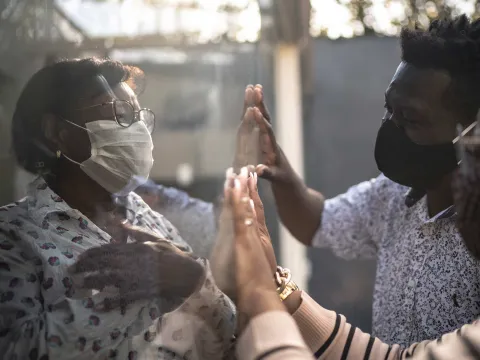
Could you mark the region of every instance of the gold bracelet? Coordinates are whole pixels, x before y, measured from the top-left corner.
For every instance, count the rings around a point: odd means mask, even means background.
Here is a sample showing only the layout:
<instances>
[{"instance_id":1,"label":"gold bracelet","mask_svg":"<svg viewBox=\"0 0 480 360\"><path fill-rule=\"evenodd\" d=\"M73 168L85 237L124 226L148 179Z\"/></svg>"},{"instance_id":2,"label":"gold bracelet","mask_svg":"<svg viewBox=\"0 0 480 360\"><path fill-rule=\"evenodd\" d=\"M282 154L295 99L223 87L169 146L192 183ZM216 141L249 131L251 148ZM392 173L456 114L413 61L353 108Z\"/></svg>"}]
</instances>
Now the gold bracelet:
<instances>
[{"instance_id":1,"label":"gold bracelet","mask_svg":"<svg viewBox=\"0 0 480 360\"><path fill-rule=\"evenodd\" d=\"M277 270L275 274L275 281L277 285L277 292L282 302L295 291L299 290L299 287L293 282L290 270L279 266L277 266Z\"/></svg>"}]
</instances>

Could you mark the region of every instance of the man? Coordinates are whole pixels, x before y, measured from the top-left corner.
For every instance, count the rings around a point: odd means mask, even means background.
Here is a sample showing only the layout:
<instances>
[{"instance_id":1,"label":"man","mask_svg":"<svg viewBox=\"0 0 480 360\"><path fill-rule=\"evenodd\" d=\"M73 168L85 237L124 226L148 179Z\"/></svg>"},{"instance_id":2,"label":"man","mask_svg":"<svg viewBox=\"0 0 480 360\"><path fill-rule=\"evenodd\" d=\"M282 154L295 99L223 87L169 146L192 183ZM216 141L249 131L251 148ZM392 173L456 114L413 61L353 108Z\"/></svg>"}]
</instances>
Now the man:
<instances>
[{"instance_id":1,"label":"man","mask_svg":"<svg viewBox=\"0 0 480 360\"><path fill-rule=\"evenodd\" d=\"M234 253L236 264L237 305L239 313L248 318L247 327L242 327L236 349L238 359L267 358L271 360L342 359L348 360L441 359L480 359L480 322L477 320L439 338L411 344L407 349L394 344L387 344L350 325L343 316L327 310L317 303L304 292L297 288L291 277L282 268L278 268L270 239L261 236L262 228L266 228L263 211L256 184L256 178L247 178L247 171L243 171L237 176L227 177L225 188L227 203L233 213L234 243ZM478 251L480 235L478 221L480 213L478 207L480 196L480 131L475 136L464 139L465 151L460 151L461 169L457 171L454 183L455 204L458 214L457 222L464 242L474 258L480 259L480 255ZM277 285L271 281L271 273L276 270ZM249 197L254 206L244 206ZM232 179L237 183L232 187Z\"/></svg>"},{"instance_id":2,"label":"man","mask_svg":"<svg viewBox=\"0 0 480 360\"><path fill-rule=\"evenodd\" d=\"M385 115L376 139L375 158L382 175L375 179L352 187L346 193L325 201L321 194L307 187L294 172L276 142L269 123L260 88L256 88L257 121L261 128L261 141L264 164L257 167L259 175L270 180L281 220L294 236L305 245L330 248L339 256L347 259L358 258L377 258L377 268L373 307L373 333L383 341L407 346L411 343L438 337L474 320L480 314L480 298L479 263L470 256L455 226L451 185L452 173L457 166L452 141L456 135L456 125L469 126L474 120L480 104L480 66L478 44L480 29L480 21L470 22L464 15L454 19L433 22L428 31L403 29L401 36L402 60L385 94Z\"/></svg>"}]
</instances>

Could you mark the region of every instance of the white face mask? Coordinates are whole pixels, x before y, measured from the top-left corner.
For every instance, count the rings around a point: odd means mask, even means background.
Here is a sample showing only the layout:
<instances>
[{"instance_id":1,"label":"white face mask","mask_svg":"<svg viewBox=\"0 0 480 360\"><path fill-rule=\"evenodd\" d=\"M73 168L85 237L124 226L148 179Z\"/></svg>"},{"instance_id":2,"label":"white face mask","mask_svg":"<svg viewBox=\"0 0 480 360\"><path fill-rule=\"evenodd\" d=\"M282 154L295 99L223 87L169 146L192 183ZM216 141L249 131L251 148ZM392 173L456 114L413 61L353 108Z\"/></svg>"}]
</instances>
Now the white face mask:
<instances>
[{"instance_id":1,"label":"white face mask","mask_svg":"<svg viewBox=\"0 0 480 360\"><path fill-rule=\"evenodd\" d=\"M91 157L83 162L79 163L65 156L69 160L78 164L86 174L110 193L120 196L125 196L147 180L153 165L153 144L151 136L145 125L142 121L135 122L127 128L121 127L113 120L99 120L86 123L86 128L88 132L91 144ZM71 125L79 126L67 120Z\"/></svg>"}]
</instances>

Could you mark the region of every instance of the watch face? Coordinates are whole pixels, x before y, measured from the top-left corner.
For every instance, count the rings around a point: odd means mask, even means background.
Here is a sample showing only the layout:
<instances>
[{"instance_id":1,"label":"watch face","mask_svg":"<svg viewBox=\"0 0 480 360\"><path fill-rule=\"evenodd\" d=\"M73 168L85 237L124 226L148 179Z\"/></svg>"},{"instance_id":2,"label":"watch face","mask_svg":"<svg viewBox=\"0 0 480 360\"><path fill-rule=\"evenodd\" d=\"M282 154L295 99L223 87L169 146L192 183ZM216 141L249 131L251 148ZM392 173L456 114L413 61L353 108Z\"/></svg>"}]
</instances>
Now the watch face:
<instances>
[{"instance_id":1,"label":"watch face","mask_svg":"<svg viewBox=\"0 0 480 360\"><path fill-rule=\"evenodd\" d=\"M279 293L280 299L283 301L290 295L295 291L299 290L299 287L294 282L290 280L286 285L284 289L284 290Z\"/></svg>"}]
</instances>

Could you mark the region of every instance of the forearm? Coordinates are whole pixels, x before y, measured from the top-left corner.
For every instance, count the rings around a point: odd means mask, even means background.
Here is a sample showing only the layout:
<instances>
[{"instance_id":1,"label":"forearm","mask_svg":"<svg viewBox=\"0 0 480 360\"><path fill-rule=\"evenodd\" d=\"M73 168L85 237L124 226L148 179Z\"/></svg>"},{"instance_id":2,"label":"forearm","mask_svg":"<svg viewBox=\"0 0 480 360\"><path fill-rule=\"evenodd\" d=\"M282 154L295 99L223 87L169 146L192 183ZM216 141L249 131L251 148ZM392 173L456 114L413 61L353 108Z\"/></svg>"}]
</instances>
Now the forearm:
<instances>
[{"instance_id":1,"label":"forearm","mask_svg":"<svg viewBox=\"0 0 480 360\"><path fill-rule=\"evenodd\" d=\"M414 354L415 358L425 356L428 351L435 351L441 342L433 341L427 341L412 344L406 349L394 344L387 344L374 337L347 323L345 317L323 308L306 294L302 292L301 299L298 303L291 301L290 307L286 304L296 323L304 340L316 358L330 360L343 358L349 360L363 359L376 360L383 360L404 359L409 355ZM441 344L450 344L451 349L458 346L459 338L455 333L450 333L443 336Z\"/></svg>"},{"instance_id":2,"label":"forearm","mask_svg":"<svg viewBox=\"0 0 480 360\"><path fill-rule=\"evenodd\" d=\"M308 188L304 183L292 170L292 179L288 183L272 182L272 189L275 199L278 213L282 222L295 238L304 244L310 246L314 235L320 225L324 201L323 195L316 191Z\"/></svg>"},{"instance_id":3,"label":"forearm","mask_svg":"<svg viewBox=\"0 0 480 360\"><path fill-rule=\"evenodd\" d=\"M312 355L302 338L292 318L284 311L276 311L272 310L258 315L251 320L248 326L238 340L236 349L237 355L237 359L242 360L264 359L273 360L313 360Z\"/></svg>"}]
</instances>

